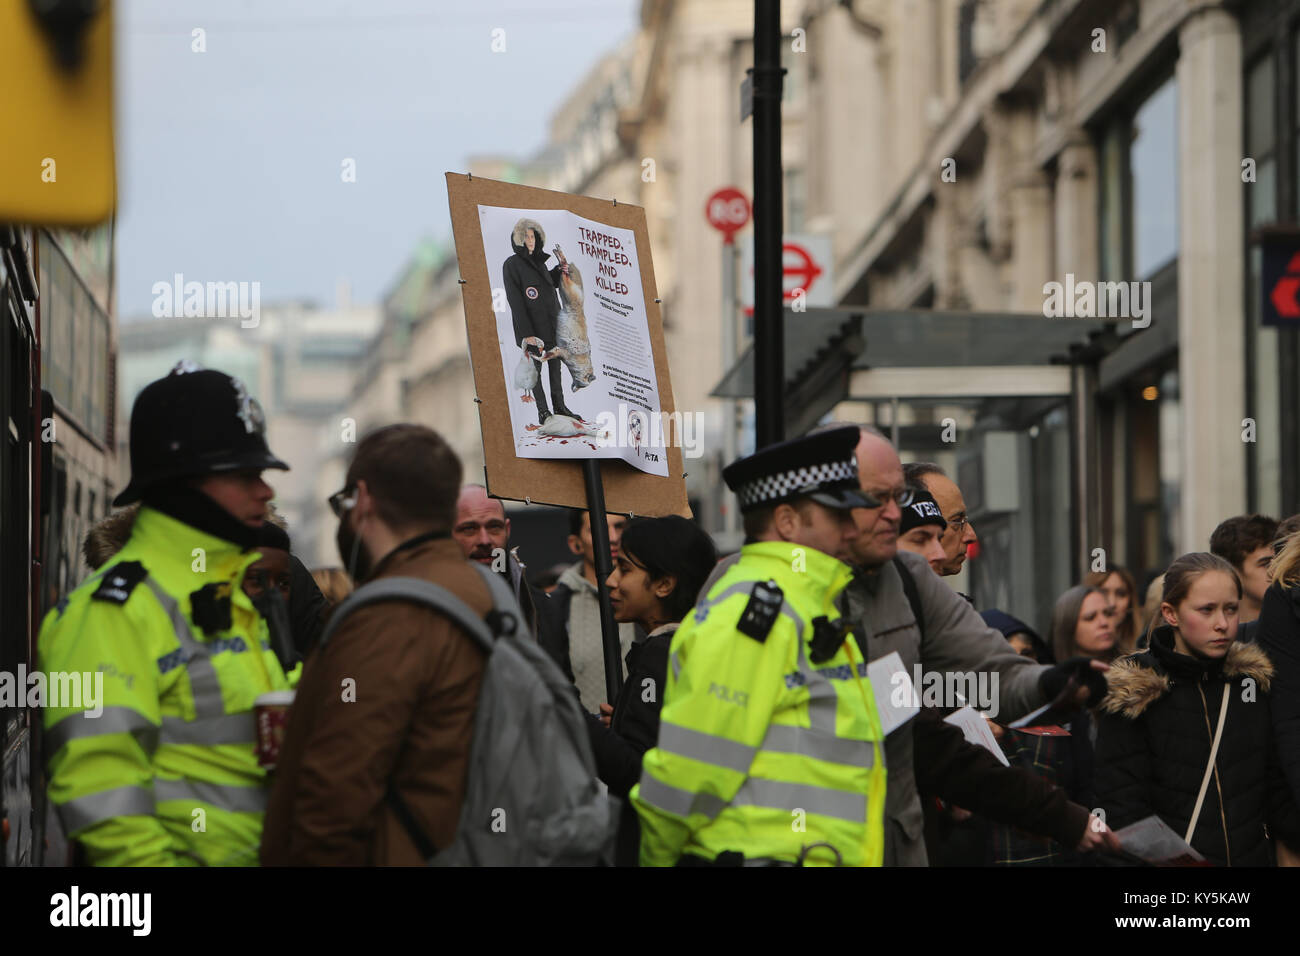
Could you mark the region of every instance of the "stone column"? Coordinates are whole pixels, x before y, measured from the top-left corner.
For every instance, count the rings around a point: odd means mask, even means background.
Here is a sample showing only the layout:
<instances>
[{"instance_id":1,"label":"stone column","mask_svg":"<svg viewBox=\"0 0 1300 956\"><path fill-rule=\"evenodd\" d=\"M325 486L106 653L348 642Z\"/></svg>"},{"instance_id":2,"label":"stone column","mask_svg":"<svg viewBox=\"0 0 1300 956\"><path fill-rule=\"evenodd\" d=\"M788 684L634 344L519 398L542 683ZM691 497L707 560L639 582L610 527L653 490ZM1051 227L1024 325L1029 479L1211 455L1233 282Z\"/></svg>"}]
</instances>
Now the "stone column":
<instances>
[{"instance_id":1,"label":"stone column","mask_svg":"<svg viewBox=\"0 0 1300 956\"><path fill-rule=\"evenodd\" d=\"M1181 522L1174 531L1178 552L1207 550L1210 532L1222 518L1241 513L1246 505L1245 454L1241 436L1245 394L1245 320L1243 304L1243 190L1240 178L1242 79L1241 41L1237 20L1221 6L1205 4L1189 16L1179 30L1180 53L1176 73L1178 90L1180 251L1178 269L1179 313L1179 386L1181 398Z\"/></svg>"},{"instance_id":2,"label":"stone column","mask_svg":"<svg viewBox=\"0 0 1300 956\"><path fill-rule=\"evenodd\" d=\"M1098 191L1096 150L1087 135L1078 130L1059 154L1055 192L1055 248L1052 281L1064 282L1066 273L1073 273L1077 280L1099 280L1097 199Z\"/></svg>"}]
</instances>

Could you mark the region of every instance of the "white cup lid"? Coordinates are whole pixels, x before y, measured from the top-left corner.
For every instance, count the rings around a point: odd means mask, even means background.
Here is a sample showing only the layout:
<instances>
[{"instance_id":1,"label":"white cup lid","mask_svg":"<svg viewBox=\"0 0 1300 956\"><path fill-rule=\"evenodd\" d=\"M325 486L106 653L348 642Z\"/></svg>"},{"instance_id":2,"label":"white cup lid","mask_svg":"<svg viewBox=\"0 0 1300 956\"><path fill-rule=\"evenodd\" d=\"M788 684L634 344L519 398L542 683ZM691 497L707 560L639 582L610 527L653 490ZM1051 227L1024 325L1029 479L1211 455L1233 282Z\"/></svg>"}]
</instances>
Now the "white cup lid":
<instances>
[{"instance_id":1,"label":"white cup lid","mask_svg":"<svg viewBox=\"0 0 1300 956\"><path fill-rule=\"evenodd\" d=\"M291 690L278 690L261 694L254 700L254 706L277 706L275 705L287 706L292 704L294 700L296 691Z\"/></svg>"}]
</instances>

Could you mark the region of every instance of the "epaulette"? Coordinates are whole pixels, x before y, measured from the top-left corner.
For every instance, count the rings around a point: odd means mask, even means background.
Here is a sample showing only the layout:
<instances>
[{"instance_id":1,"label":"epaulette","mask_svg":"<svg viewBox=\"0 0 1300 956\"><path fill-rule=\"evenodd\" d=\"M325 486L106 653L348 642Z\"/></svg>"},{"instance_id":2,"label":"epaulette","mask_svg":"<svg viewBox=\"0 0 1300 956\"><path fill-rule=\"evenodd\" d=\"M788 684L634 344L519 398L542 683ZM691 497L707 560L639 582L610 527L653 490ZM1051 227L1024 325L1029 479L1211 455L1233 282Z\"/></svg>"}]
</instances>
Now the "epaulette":
<instances>
[{"instance_id":1,"label":"epaulette","mask_svg":"<svg viewBox=\"0 0 1300 956\"><path fill-rule=\"evenodd\" d=\"M146 568L138 561L123 561L111 567L102 577L98 587L91 596L92 600L104 601L121 605L126 603L135 587L139 585L148 575Z\"/></svg>"},{"instance_id":2,"label":"epaulette","mask_svg":"<svg viewBox=\"0 0 1300 956\"><path fill-rule=\"evenodd\" d=\"M736 626L738 631L761 643L765 642L779 614L784 601L783 591L773 579L765 582L756 582L751 592L750 598Z\"/></svg>"}]
</instances>

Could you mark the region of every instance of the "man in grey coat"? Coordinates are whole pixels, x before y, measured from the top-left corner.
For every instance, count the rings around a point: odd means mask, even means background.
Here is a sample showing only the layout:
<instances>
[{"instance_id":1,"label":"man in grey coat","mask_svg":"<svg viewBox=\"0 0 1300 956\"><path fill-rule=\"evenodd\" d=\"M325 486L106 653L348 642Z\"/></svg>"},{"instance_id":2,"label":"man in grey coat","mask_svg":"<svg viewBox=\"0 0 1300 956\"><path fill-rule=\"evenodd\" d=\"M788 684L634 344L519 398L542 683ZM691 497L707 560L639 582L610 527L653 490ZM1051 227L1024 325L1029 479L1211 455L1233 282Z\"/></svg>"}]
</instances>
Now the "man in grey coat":
<instances>
[{"instance_id":1,"label":"man in grey coat","mask_svg":"<svg viewBox=\"0 0 1300 956\"><path fill-rule=\"evenodd\" d=\"M941 581L923 557L897 549L898 529L906 493L901 462L892 445L877 430L863 425L856 452L861 488L883 505L873 509L854 509L858 535L853 546L853 561L859 573L846 591L844 612L868 660L876 660L896 651L910 680L918 663L922 672L986 672L996 693L997 717L1011 721L1041 706L1065 688L1071 673L1094 693L1105 693L1100 673L1084 674L1078 662L1061 667L1042 666L1015 652L999 632L987 626L970 604ZM913 729L911 720L888 735L885 746L888 771L886 798L884 866L926 866L927 859L923 836L923 816L913 769ZM919 629L899 570L905 570L914 583L923 618ZM1068 693L1083 694L1085 689L1070 687ZM892 688L874 688L876 694L889 693ZM944 700L950 708L960 702Z\"/></svg>"}]
</instances>

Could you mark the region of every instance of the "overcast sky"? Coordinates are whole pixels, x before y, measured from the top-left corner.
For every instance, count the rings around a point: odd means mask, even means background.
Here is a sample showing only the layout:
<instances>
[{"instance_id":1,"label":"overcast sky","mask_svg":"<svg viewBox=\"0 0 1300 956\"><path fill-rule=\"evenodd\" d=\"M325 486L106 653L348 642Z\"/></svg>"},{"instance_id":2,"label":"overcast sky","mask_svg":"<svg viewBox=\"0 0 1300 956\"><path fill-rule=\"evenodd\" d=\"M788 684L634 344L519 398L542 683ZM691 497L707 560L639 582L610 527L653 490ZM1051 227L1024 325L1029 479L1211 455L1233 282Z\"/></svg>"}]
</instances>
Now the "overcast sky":
<instances>
[{"instance_id":1,"label":"overcast sky","mask_svg":"<svg viewBox=\"0 0 1300 956\"><path fill-rule=\"evenodd\" d=\"M295 297L332 305L338 278L348 278L355 302L375 302L396 276L420 237L450 238L444 171L463 171L466 156L488 154L530 155L543 145L549 114L593 64L636 28L638 0L204 0L119 0L117 22L118 308L123 319L149 314L153 283L183 272L187 281L260 281L262 304ZM356 183L341 181L343 159L356 159ZM205 30L206 53L192 52L194 28ZM492 53L493 30L504 29L505 53Z\"/></svg>"}]
</instances>

